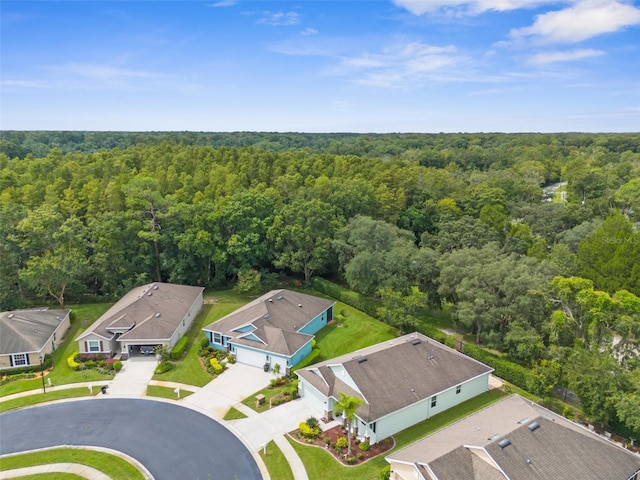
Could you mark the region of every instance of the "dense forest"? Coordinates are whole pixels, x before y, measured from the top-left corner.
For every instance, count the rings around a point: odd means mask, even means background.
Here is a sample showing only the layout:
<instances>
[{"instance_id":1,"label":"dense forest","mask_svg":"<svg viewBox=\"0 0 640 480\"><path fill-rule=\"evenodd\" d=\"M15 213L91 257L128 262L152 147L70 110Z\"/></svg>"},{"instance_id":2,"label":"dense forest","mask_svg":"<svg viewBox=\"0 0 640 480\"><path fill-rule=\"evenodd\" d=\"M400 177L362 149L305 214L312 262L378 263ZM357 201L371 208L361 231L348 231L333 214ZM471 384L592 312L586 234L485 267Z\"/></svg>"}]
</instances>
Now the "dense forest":
<instances>
[{"instance_id":1,"label":"dense forest","mask_svg":"<svg viewBox=\"0 0 640 480\"><path fill-rule=\"evenodd\" d=\"M382 300L381 319L404 330L411 329L419 310L447 308L459 329L473 334L476 342L504 353L535 372L531 390L543 396L559 385L569 387L579 396L585 413L593 420L640 433L640 134L356 134L44 132L3 132L0 141L0 310L46 302L84 301L98 297L114 299L135 285L154 280L206 286L267 287L279 275L297 276L303 283L318 275L339 280L357 292Z\"/></svg>"}]
</instances>

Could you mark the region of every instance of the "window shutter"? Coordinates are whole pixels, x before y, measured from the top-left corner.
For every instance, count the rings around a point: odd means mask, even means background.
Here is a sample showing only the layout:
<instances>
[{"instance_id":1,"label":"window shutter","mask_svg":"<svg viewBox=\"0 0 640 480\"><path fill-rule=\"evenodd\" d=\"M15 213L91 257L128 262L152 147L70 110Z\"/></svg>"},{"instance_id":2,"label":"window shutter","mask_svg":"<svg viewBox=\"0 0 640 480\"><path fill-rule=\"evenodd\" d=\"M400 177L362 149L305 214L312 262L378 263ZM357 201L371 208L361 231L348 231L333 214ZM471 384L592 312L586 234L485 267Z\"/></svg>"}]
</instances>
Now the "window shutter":
<instances>
[{"instance_id":1,"label":"window shutter","mask_svg":"<svg viewBox=\"0 0 640 480\"><path fill-rule=\"evenodd\" d=\"M85 353L88 353L89 351L88 343L86 340L84 343Z\"/></svg>"},{"instance_id":2,"label":"window shutter","mask_svg":"<svg viewBox=\"0 0 640 480\"><path fill-rule=\"evenodd\" d=\"M103 341L100 341L100 350L102 353L103 349Z\"/></svg>"},{"instance_id":3,"label":"window shutter","mask_svg":"<svg viewBox=\"0 0 640 480\"><path fill-rule=\"evenodd\" d=\"M14 362L13 355L10 355L10 366L14 366Z\"/></svg>"}]
</instances>

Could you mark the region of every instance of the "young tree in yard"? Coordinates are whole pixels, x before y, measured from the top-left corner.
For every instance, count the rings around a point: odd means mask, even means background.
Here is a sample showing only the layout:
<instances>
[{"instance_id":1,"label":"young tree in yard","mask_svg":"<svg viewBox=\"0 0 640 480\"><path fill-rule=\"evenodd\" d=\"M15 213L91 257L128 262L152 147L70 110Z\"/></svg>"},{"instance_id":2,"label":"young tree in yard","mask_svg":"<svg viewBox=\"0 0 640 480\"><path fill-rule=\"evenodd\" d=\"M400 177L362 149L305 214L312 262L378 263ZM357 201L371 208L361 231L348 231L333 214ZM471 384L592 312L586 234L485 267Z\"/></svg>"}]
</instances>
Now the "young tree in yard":
<instances>
[{"instance_id":1,"label":"young tree in yard","mask_svg":"<svg viewBox=\"0 0 640 480\"><path fill-rule=\"evenodd\" d=\"M334 409L334 413L337 415L344 414L347 429L348 441L348 450L347 454L350 458L352 455L352 448L351 429L355 416L356 411L363 402L363 400L357 397L347 395L343 392L339 392L340 398L336 403Z\"/></svg>"}]
</instances>

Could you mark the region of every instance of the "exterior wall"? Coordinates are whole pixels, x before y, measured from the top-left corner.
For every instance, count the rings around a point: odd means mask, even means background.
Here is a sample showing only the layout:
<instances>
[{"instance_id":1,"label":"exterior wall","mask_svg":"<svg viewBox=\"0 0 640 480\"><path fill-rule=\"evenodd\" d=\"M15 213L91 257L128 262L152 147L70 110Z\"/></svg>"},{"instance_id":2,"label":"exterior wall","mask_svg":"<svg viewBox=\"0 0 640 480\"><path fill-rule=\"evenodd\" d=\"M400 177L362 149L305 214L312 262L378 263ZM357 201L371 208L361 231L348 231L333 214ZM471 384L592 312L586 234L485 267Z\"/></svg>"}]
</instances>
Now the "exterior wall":
<instances>
[{"instance_id":1,"label":"exterior wall","mask_svg":"<svg viewBox=\"0 0 640 480\"><path fill-rule=\"evenodd\" d=\"M313 319L300 329L297 331L300 333L310 334L312 335L318 332L322 328L327 325L327 321L331 320L330 314L333 310L333 307L331 307Z\"/></svg>"},{"instance_id":2,"label":"exterior wall","mask_svg":"<svg viewBox=\"0 0 640 480\"><path fill-rule=\"evenodd\" d=\"M180 339L188 330L201 308L203 303L203 296L202 291L188 311L187 313L178 326L178 327L172 336L167 343L168 348L173 348Z\"/></svg>"},{"instance_id":3,"label":"exterior wall","mask_svg":"<svg viewBox=\"0 0 640 480\"><path fill-rule=\"evenodd\" d=\"M312 352L311 340L302 347L290 358L288 366L290 367L294 367L299 364L302 360L308 356Z\"/></svg>"},{"instance_id":4,"label":"exterior wall","mask_svg":"<svg viewBox=\"0 0 640 480\"><path fill-rule=\"evenodd\" d=\"M282 374L285 374L287 367L287 357L276 355L272 353L243 345L235 344L236 354L236 361L245 364L261 368L263 368L265 363L270 363L271 367L276 363L280 363L280 370Z\"/></svg>"},{"instance_id":5,"label":"exterior wall","mask_svg":"<svg viewBox=\"0 0 640 480\"><path fill-rule=\"evenodd\" d=\"M78 351L82 354L89 355L113 356L118 350L118 346L115 341L110 341L96 335L90 334L78 341ZM102 349L98 352L90 352L88 346L90 341L95 341L102 342Z\"/></svg>"},{"instance_id":6,"label":"exterior wall","mask_svg":"<svg viewBox=\"0 0 640 480\"><path fill-rule=\"evenodd\" d=\"M435 408L431 406L432 397L427 398L375 421L375 433L370 423L359 430L359 435L370 438L371 443L376 443L396 433L446 410L488 390L489 373L488 373L462 384L460 392L456 394L457 386L452 387L436 395L437 399Z\"/></svg>"},{"instance_id":7,"label":"exterior wall","mask_svg":"<svg viewBox=\"0 0 640 480\"><path fill-rule=\"evenodd\" d=\"M390 480L411 480L422 477L418 474L417 476L416 468L412 465L405 464L397 462L389 462L391 466L391 471Z\"/></svg>"},{"instance_id":8,"label":"exterior wall","mask_svg":"<svg viewBox=\"0 0 640 480\"><path fill-rule=\"evenodd\" d=\"M333 404L332 399L329 399L302 378L299 377L299 394L312 408L326 417L332 416Z\"/></svg>"}]
</instances>

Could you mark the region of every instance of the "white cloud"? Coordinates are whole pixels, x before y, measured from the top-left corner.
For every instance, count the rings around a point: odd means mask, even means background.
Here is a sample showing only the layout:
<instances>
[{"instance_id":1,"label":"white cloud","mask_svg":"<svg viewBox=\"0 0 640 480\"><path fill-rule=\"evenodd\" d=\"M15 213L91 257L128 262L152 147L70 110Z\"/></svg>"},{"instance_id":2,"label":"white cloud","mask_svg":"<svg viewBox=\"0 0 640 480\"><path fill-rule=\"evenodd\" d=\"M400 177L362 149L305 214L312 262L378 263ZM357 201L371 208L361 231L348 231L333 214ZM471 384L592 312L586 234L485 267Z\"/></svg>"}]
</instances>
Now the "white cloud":
<instances>
[{"instance_id":1,"label":"white cloud","mask_svg":"<svg viewBox=\"0 0 640 480\"><path fill-rule=\"evenodd\" d=\"M511 10L536 7L540 5L552 3L558 3L553 0L392 0L396 6L403 8L416 15L422 15L426 13L433 13L439 11L456 11L460 13L471 14L478 14L487 11L507 11Z\"/></svg>"},{"instance_id":2,"label":"white cloud","mask_svg":"<svg viewBox=\"0 0 640 480\"><path fill-rule=\"evenodd\" d=\"M511 30L510 36L514 38L531 37L538 38L546 42L561 43L576 43L606 33L612 33L630 26L640 25L640 10L634 6L613 0L584 0L576 3L569 8L537 15L533 24L529 27Z\"/></svg>"},{"instance_id":3,"label":"white cloud","mask_svg":"<svg viewBox=\"0 0 640 480\"><path fill-rule=\"evenodd\" d=\"M544 52L531 56L528 63L539 64L544 64L562 62L573 61L605 55L605 52L601 50L589 49L577 49L579 50Z\"/></svg>"},{"instance_id":4,"label":"white cloud","mask_svg":"<svg viewBox=\"0 0 640 480\"><path fill-rule=\"evenodd\" d=\"M341 65L333 69L332 73L339 75L351 77L356 83L384 87L414 86L424 80L449 78L453 75L450 70L458 67L470 61L469 57L460 54L454 46L439 47L415 42L414 43L402 44L391 46L378 53L341 58Z\"/></svg>"},{"instance_id":5,"label":"white cloud","mask_svg":"<svg viewBox=\"0 0 640 480\"><path fill-rule=\"evenodd\" d=\"M207 5L210 7L217 8L225 7L229 7L234 5L238 2L235 0L221 0L221 1L211 4Z\"/></svg>"},{"instance_id":6,"label":"white cloud","mask_svg":"<svg viewBox=\"0 0 640 480\"><path fill-rule=\"evenodd\" d=\"M277 26L286 26L295 25L300 23L300 15L295 12L270 12L266 11L268 12L263 12L263 17L257 21L259 24L263 24Z\"/></svg>"},{"instance_id":7,"label":"white cloud","mask_svg":"<svg viewBox=\"0 0 640 480\"><path fill-rule=\"evenodd\" d=\"M301 32L301 35L305 36L309 36L316 35L319 33L318 30L317 30L313 28L307 28Z\"/></svg>"}]
</instances>

